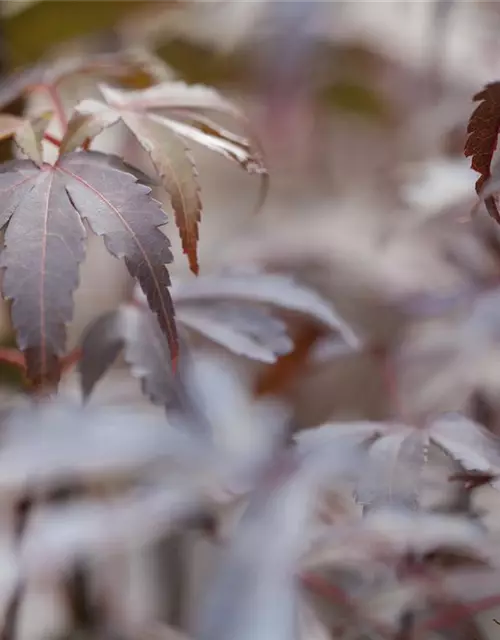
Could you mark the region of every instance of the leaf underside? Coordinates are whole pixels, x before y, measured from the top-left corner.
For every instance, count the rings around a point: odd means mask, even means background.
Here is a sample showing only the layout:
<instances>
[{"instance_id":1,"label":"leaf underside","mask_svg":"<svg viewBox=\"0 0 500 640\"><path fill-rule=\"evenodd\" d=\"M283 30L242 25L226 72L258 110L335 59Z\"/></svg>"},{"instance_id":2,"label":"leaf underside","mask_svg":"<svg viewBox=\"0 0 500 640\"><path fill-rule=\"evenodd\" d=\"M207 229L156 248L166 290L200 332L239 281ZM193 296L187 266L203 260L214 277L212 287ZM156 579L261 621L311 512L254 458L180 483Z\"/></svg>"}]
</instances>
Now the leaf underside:
<instances>
[{"instance_id":1,"label":"leaf underside","mask_svg":"<svg viewBox=\"0 0 500 640\"><path fill-rule=\"evenodd\" d=\"M28 378L35 384L56 383L59 378L59 359L64 353L66 341L66 324L71 320L73 308L72 297L78 283L79 265L84 257L86 232L81 218L86 218L94 232L102 236L110 253L119 258L123 258L131 275L137 279L168 340L173 359L177 353L177 340L173 308L168 289L170 282L166 266L172 259L168 238L157 228L166 223L166 216L156 201L151 198L149 188L137 182L136 177L119 169L104 156L93 152L81 152L64 155L55 166L45 164L40 168L31 161L14 161L3 166L0 176L0 227L8 224L0 264L4 269L3 296L12 301L12 316L19 347L25 354Z\"/></svg>"},{"instance_id":2,"label":"leaf underside","mask_svg":"<svg viewBox=\"0 0 500 640\"><path fill-rule=\"evenodd\" d=\"M77 105L61 145L61 151L71 151L82 145L86 139L94 137L120 120L148 154L163 187L169 195L181 238L183 251L187 255L191 271L197 275L199 270L197 248L199 237L198 225L200 221L202 209L197 171L185 140L197 143L236 163L250 174L260 174L263 178L267 175L260 152L254 150L248 140L227 130L198 112L212 111L229 115L241 122L241 117L230 103L212 89L202 86L189 86L181 82L164 82L142 91L123 91L104 85L99 86L105 101L84 100Z\"/></svg>"}]
</instances>

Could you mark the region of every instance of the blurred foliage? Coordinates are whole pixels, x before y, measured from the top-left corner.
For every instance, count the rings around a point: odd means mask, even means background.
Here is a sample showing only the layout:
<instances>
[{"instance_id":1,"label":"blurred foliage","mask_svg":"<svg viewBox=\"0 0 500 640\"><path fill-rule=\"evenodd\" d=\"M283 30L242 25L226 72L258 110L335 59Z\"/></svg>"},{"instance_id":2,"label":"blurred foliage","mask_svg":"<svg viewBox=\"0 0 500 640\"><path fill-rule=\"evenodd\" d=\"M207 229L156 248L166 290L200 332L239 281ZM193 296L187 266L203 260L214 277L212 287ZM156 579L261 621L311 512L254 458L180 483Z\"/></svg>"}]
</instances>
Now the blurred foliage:
<instances>
[{"instance_id":1,"label":"blurred foliage","mask_svg":"<svg viewBox=\"0 0 500 640\"><path fill-rule=\"evenodd\" d=\"M0 387L8 387L20 390L25 388L24 381L24 375L18 366L5 361L0 361ZM8 336L4 337L0 342L0 349L4 348L7 349L17 349L16 336L12 331Z\"/></svg>"},{"instance_id":2,"label":"blurred foliage","mask_svg":"<svg viewBox=\"0 0 500 640\"><path fill-rule=\"evenodd\" d=\"M324 72L324 86L318 92L318 97L322 105L339 112L348 112L385 124L390 121L390 110L380 94L371 84L370 77L378 68L380 61L374 59L370 52L360 47L344 46L323 43L322 52L327 63ZM172 39L167 43L161 46L157 52L175 71L181 77L190 83L203 83L216 86L230 86L240 85L252 77L251 51L237 50L229 55L214 50L209 47L179 39Z\"/></svg>"},{"instance_id":3,"label":"blurred foliage","mask_svg":"<svg viewBox=\"0 0 500 640\"><path fill-rule=\"evenodd\" d=\"M36 62L52 48L64 42L111 28L120 20L134 12L143 10L147 5L156 4L143 0L130 0L126 2L102 0L90 3L85 1L75 0L64 2L45 0L31 5L23 11L4 18L3 29L11 67L29 65Z\"/></svg>"},{"instance_id":4,"label":"blurred foliage","mask_svg":"<svg viewBox=\"0 0 500 640\"><path fill-rule=\"evenodd\" d=\"M3 26L6 55L10 69L33 64L55 47L78 38L104 33L132 15L159 4L148 0L100 0L94 3L78 0L63 2L51 0L44 0L27 5L25 9L4 17ZM336 44L322 41L318 46L318 57L322 71L321 87L317 95L322 105L337 111L351 113L383 123L389 119L389 110L371 80L380 67L381 61L373 52L355 44ZM219 87L228 86L240 86L251 80L254 71L253 50L241 48L225 53L203 44L190 42L180 37L171 37L158 48L157 53L164 60L188 83L202 83ZM134 76L125 84L130 88L142 88L149 83L143 78ZM168 4L176 5L179 0L164 0L161 4L162 12ZM8 149L1 148L2 160L8 157Z\"/></svg>"},{"instance_id":5,"label":"blurred foliage","mask_svg":"<svg viewBox=\"0 0 500 640\"><path fill-rule=\"evenodd\" d=\"M363 84L359 84L346 80L342 80L329 85L321 94L321 100L332 109L362 116L379 121L381 123L389 123L390 119L390 115L388 106L377 92Z\"/></svg>"},{"instance_id":6,"label":"blurred foliage","mask_svg":"<svg viewBox=\"0 0 500 640\"><path fill-rule=\"evenodd\" d=\"M238 84L247 76L249 69L248 56L242 50L233 52L230 55L215 51L209 47L175 38L168 41L157 50L158 55L164 60L188 83L202 83L219 86L223 85Z\"/></svg>"}]
</instances>

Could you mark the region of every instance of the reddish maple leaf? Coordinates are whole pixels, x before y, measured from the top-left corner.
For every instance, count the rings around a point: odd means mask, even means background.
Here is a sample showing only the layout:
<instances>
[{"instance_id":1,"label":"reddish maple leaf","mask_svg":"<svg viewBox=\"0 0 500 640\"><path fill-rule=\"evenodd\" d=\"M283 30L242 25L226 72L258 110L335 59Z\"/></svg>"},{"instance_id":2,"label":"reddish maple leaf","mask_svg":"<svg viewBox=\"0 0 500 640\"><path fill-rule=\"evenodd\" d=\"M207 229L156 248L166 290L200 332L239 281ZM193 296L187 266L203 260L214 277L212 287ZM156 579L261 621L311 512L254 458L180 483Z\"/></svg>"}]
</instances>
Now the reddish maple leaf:
<instances>
[{"instance_id":1,"label":"reddish maple leaf","mask_svg":"<svg viewBox=\"0 0 500 640\"><path fill-rule=\"evenodd\" d=\"M471 116L467 128L468 136L464 151L466 157L472 156L471 167L481 174L476 183L476 192L480 194L486 181L491 177L491 162L497 146L497 142L500 129L500 81L486 85L484 89L474 96L474 101L481 101ZM489 213L500 224L500 217L494 196L484 199Z\"/></svg>"}]
</instances>

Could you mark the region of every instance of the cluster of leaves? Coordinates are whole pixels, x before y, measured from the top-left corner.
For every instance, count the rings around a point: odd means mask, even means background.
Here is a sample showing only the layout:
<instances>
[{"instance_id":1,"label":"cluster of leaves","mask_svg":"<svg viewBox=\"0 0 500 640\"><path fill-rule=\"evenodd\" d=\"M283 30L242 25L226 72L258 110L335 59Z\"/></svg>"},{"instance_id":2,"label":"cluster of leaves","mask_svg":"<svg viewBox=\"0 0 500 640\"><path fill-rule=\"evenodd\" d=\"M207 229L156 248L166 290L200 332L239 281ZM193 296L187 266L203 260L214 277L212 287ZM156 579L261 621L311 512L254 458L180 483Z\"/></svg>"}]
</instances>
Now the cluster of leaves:
<instances>
[{"instance_id":1,"label":"cluster of leaves","mask_svg":"<svg viewBox=\"0 0 500 640\"><path fill-rule=\"evenodd\" d=\"M179 283L172 291L178 324L186 331L186 346L191 335L195 333L237 355L268 364L276 363L278 357L291 352L294 346L285 321L274 314L276 309L306 318L316 323L325 336L312 356L316 361L331 357L332 351L356 351L361 343L350 328L317 293L297 283L288 276L250 271L231 271L217 275L203 275L195 280ZM147 307L147 302L141 290L136 288L134 300L118 309L100 317L88 327L82 341L79 367L84 397L88 397L96 383L114 361L122 349L133 374L141 380L144 392L154 404L168 406L175 378L172 371L170 355L156 319Z\"/></svg>"},{"instance_id":2,"label":"cluster of leaves","mask_svg":"<svg viewBox=\"0 0 500 640\"><path fill-rule=\"evenodd\" d=\"M499 478L500 442L481 426L457 414L444 415L420 429L385 423L332 423L297 433L289 443L290 415L280 403L266 401L254 402L227 360L201 356L185 360L177 394L169 406L168 420L145 411L70 405L62 399L21 406L3 417L0 486L7 505L37 493L37 505L28 509L22 533L8 532L18 545L5 544L1 551L10 576L3 583L5 601L13 597L20 585L43 579L45 585L62 582L76 564L103 559L111 552L152 544L177 531L195 531L223 545L213 579L204 593L192 637L201 638L296 637L374 637L395 638L404 632L444 632L452 621L493 605L497 600L499 541L469 516L463 501L456 499L455 513L414 509L428 488L423 478L417 485L411 469L408 483L402 486L398 467L415 463L422 467L435 446L465 471L456 478L457 494L470 496L478 473L490 479ZM140 630L127 621L126 607L118 613L125 637L155 631L167 639L174 630L151 620ZM57 501L52 496L78 478L79 500ZM366 513L361 514L349 496L353 485ZM117 588L108 578L107 589Z\"/></svg>"},{"instance_id":3,"label":"cluster of leaves","mask_svg":"<svg viewBox=\"0 0 500 640\"><path fill-rule=\"evenodd\" d=\"M12 301L12 317L19 347L25 357L27 378L37 387L57 383L65 350L66 326L72 315L72 296L78 282L78 270L85 253L85 220L96 234L103 236L108 252L124 260L130 274L141 286L167 340L173 360L177 357L178 346L173 307L169 292L170 280L166 265L172 261L169 240L160 229L167 221L166 213L151 195L151 180L115 156L91 151L88 145L102 130L121 120L150 155L157 180L169 193L185 251L193 271L198 272L197 253L198 230L201 208L196 172L184 140L193 140L236 162L250 173L266 175L261 156L246 139L223 128L204 114L223 113L242 121L235 107L213 90L202 86L188 86L181 82L156 81L161 64L151 56L130 60L115 56L84 60L68 60L62 65L39 67L19 74L0 88L0 102L6 105L20 93L42 88L48 91L63 130L61 141L45 132L51 116L45 113L33 120L3 114L0 124L3 138L12 136L26 158L7 162L1 167L0 225L6 229L1 263L4 268L3 296ZM99 85L105 102L85 100L76 106L68 122L57 92L61 82L80 73L92 73L114 79L133 74L138 69L151 80L148 89L127 91L107 85ZM43 161L43 138L60 147L58 157L53 165Z\"/></svg>"}]
</instances>

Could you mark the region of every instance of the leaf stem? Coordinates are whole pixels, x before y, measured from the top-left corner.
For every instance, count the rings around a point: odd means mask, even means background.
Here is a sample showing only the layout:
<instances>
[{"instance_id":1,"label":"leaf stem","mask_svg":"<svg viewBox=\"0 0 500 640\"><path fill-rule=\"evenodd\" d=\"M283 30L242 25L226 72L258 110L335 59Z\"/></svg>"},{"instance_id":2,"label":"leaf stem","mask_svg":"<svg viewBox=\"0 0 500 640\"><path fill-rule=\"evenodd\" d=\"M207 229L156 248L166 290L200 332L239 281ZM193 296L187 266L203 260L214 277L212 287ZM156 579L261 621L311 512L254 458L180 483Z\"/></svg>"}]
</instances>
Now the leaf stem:
<instances>
[{"instance_id":1,"label":"leaf stem","mask_svg":"<svg viewBox=\"0 0 500 640\"><path fill-rule=\"evenodd\" d=\"M61 368L63 372L65 372L79 361L81 357L82 353L80 348L76 348L64 357L61 362Z\"/></svg>"},{"instance_id":2,"label":"leaf stem","mask_svg":"<svg viewBox=\"0 0 500 640\"><path fill-rule=\"evenodd\" d=\"M43 139L46 140L58 148L60 147L61 141L56 137L49 133L45 133Z\"/></svg>"},{"instance_id":3,"label":"leaf stem","mask_svg":"<svg viewBox=\"0 0 500 640\"><path fill-rule=\"evenodd\" d=\"M391 352L385 345L375 345L369 349L372 356L378 364L380 368L381 375L389 403L391 413L393 418L404 421L404 414L401 407L399 390L398 377Z\"/></svg>"},{"instance_id":4,"label":"leaf stem","mask_svg":"<svg viewBox=\"0 0 500 640\"><path fill-rule=\"evenodd\" d=\"M56 115L57 116L61 126L63 136L66 131L68 123L64 107L62 102L58 91L54 86L49 84L50 85L45 85L45 88L51 101L53 104Z\"/></svg>"},{"instance_id":5,"label":"leaf stem","mask_svg":"<svg viewBox=\"0 0 500 640\"><path fill-rule=\"evenodd\" d=\"M17 349L13 348L0 348L0 361L17 367L24 372L26 368L23 354Z\"/></svg>"}]
</instances>

